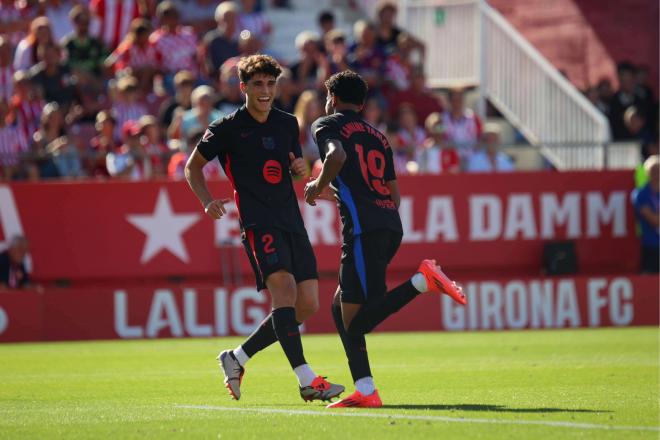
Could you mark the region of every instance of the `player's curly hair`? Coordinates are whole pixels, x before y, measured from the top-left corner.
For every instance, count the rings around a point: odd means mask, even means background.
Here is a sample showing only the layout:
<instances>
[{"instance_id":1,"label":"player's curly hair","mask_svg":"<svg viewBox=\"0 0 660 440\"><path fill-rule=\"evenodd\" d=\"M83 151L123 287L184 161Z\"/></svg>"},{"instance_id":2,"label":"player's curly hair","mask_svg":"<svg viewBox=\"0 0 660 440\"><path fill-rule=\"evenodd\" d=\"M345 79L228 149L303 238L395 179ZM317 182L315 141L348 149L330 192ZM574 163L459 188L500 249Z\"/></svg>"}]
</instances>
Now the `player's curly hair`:
<instances>
[{"instance_id":1,"label":"player's curly hair","mask_svg":"<svg viewBox=\"0 0 660 440\"><path fill-rule=\"evenodd\" d=\"M349 70L345 70L331 76L325 83L325 85L329 93L339 99L343 102L358 105L363 105L368 91L368 86L364 79L357 73Z\"/></svg>"},{"instance_id":2,"label":"player's curly hair","mask_svg":"<svg viewBox=\"0 0 660 440\"><path fill-rule=\"evenodd\" d=\"M237 65L239 78L241 82L246 83L254 76L257 74L262 74L271 76L278 78L282 71L280 64L272 57L268 55L259 54L241 58Z\"/></svg>"}]
</instances>

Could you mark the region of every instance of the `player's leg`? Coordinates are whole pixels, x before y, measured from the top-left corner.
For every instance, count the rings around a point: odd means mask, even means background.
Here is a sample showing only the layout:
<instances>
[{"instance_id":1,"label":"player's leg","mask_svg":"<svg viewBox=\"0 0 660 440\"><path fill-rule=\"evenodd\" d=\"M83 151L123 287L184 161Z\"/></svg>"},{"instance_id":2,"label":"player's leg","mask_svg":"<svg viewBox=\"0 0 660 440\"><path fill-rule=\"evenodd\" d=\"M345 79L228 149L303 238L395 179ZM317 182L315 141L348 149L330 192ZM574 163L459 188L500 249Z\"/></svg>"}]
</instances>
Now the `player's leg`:
<instances>
[{"instance_id":1,"label":"player's leg","mask_svg":"<svg viewBox=\"0 0 660 440\"><path fill-rule=\"evenodd\" d=\"M397 312L421 293L433 291L434 292L446 293L446 289L439 285L440 276L444 276L435 265L433 260L424 260L419 269L411 278L383 295L378 294L386 289L385 282L385 272L374 274L364 273L365 281L362 285L367 285L366 297L373 297L357 311L355 307L345 306L344 319L345 328L349 334L365 334L370 332L378 325L391 315ZM388 242L388 248L382 252L388 256L388 263L397 252L401 239L401 235L392 231L379 231L366 234L362 237L365 255L372 253L371 249L378 249L379 243ZM456 288L457 295L462 296L460 288ZM368 256L372 259L377 257L373 255Z\"/></svg>"},{"instance_id":2,"label":"player's leg","mask_svg":"<svg viewBox=\"0 0 660 440\"><path fill-rule=\"evenodd\" d=\"M292 272L297 284L297 309L300 310L301 316L305 318L314 314L318 310L319 304L318 274L315 256L307 235L289 233L289 238L292 251ZM316 376L309 385L304 385L300 375L307 375L311 370L308 365L294 369L298 376L301 387L299 392L304 400L329 400L337 396L344 391L344 386L330 383L320 376Z\"/></svg>"},{"instance_id":3,"label":"player's leg","mask_svg":"<svg viewBox=\"0 0 660 440\"><path fill-rule=\"evenodd\" d=\"M350 321L368 301L363 292L359 272L359 266L355 261L356 256L354 243L348 243L343 246L342 258L339 272L340 284L335 295L332 307L332 316L344 348L353 380L355 384L356 391L350 395L328 406L329 408L350 407L377 407L383 406L375 386L370 368L366 343L364 334L353 333L349 334L346 330L344 321ZM372 274L380 272L384 273L388 260L377 256L383 249L373 249L374 256L365 262L365 270ZM371 292L377 291L372 287ZM382 266L381 270L376 266Z\"/></svg>"}]
</instances>

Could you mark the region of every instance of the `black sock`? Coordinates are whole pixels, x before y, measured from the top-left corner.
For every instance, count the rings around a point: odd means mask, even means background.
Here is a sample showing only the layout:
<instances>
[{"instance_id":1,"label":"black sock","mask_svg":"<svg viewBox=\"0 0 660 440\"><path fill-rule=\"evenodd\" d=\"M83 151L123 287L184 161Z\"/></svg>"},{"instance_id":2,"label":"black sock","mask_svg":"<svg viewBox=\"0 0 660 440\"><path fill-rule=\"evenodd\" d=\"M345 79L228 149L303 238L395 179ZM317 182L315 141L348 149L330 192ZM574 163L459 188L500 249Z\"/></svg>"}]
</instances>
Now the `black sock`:
<instances>
[{"instance_id":1,"label":"black sock","mask_svg":"<svg viewBox=\"0 0 660 440\"><path fill-rule=\"evenodd\" d=\"M277 337L273 326L272 317L272 312L261 323L242 345L243 350L250 358L258 352L264 349L277 341Z\"/></svg>"},{"instance_id":2,"label":"black sock","mask_svg":"<svg viewBox=\"0 0 660 440\"><path fill-rule=\"evenodd\" d=\"M272 313L269 314L241 346L243 350L250 358L260 351L270 346L278 340L274 328L272 320ZM296 322L298 326L302 323Z\"/></svg>"},{"instance_id":3,"label":"black sock","mask_svg":"<svg viewBox=\"0 0 660 440\"><path fill-rule=\"evenodd\" d=\"M295 307L282 307L272 311L272 318L274 331L286 356L290 363L292 368L295 368L306 363L303 352L303 349L298 325L296 321L295 311Z\"/></svg>"},{"instance_id":4,"label":"black sock","mask_svg":"<svg viewBox=\"0 0 660 440\"><path fill-rule=\"evenodd\" d=\"M349 335L346 331L343 323L340 305L332 304L332 313L333 319L343 345L348 361L349 368L354 382L361 378L366 377L371 375L365 338L363 334L357 335Z\"/></svg>"},{"instance_id":5,"label":"black sock","mask_svg":"<svg viewBox=\"0 0 660 440\"><path fill-rule=\"evenodd\" d=\"M419 291L413 286L411 281L408 280L376 300L364 304L351 322L347 330L349 334L365 334L370 332L379 324L392 314L398 311L418 295Z\"/></svg>"}]
</instances>

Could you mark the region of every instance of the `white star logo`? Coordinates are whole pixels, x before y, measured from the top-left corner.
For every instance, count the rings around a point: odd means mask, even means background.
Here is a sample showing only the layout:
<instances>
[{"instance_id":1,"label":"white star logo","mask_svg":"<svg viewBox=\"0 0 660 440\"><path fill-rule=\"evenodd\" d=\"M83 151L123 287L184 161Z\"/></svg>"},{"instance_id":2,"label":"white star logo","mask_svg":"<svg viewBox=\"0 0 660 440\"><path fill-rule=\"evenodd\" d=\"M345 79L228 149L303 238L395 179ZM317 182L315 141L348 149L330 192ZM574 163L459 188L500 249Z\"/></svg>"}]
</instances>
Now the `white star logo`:
<instances>
[{"instance_id":1,"label":"white star logo","mask_svg":"<svg viewBox=\"0 0 660 440\"><path fill-rule=\"evenodd\" d=\"M182 261L188 263L189 257L181 235L199 220L200 215L191 213L181 214L176 214L172 209L168 194L165 189L160 189L153 214L132 214L127 216L127 221L144 233L147 237L140 261L144 265L163 249L168 250Z\"/></svg>"}]
</instances>

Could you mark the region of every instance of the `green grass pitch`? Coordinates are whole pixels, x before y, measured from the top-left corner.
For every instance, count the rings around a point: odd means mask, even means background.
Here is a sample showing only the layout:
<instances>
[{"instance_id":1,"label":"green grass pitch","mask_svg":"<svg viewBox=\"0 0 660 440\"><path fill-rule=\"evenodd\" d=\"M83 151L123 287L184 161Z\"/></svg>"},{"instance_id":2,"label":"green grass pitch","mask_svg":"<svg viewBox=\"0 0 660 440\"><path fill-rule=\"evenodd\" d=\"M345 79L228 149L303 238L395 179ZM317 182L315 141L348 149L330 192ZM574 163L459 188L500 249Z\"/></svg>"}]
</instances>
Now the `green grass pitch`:
<instances>
[{"instance_id":1,"label":"green grass pitch","mask_svg":"<svg viewBox=\"0 0 660 440\"><path fill-rule=\"evenodd\" d=\"M442 333L377 333L367 337L374 376L386 408L379 409L326 410L321 403L304 403L298 395L297 384L279 347L274 345L250 361L243 383L243 397L238 403L229 399L214 358L220 349L236 346L241 338L0 345L0 438L26 439L79 438L274 439L389 439L574 439L656 439L660 436L658 399L659 393L658 328L630 328L520 332ZM336 335L303 336L306 357L316 371L353 389L340 341Z\"/></svg>"}]
</instances>

